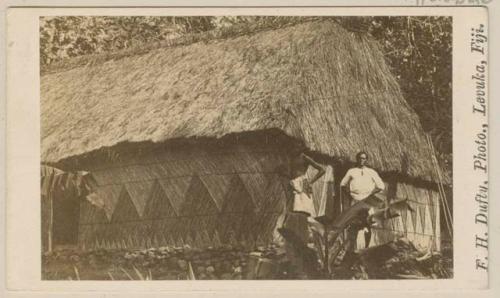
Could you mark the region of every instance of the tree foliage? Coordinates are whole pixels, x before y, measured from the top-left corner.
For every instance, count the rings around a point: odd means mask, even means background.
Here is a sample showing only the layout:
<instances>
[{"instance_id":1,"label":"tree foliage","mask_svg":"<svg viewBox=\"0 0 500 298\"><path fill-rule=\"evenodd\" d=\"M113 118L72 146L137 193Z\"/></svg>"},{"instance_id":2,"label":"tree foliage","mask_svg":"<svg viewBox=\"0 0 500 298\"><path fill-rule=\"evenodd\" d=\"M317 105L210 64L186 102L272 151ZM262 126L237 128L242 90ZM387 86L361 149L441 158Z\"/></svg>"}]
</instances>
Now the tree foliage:
<instances>
[{"instance_id":1,"label":"tree foliage","mask_svg":"<svg viewBox=\"0 0 500 298\"><path fill-rule=\"evenodd\" d=\"M121 50L141 44L175 38L183 34L210 30L216 28L211 17L169 17L147 16L97 17L70 16L66 17L44 17L40 19L40 59L42 64L49 64L57 60L70 57Z\"/></svg>"},{"instance_id":2,"label":"tree foliage","mask_svg":"<svg viewBox=\"0 0 500 298\"><path fill-rule=\"evenodd\" d=\"M452 153L452 19L447 17L374 17L368 30L382 45L387 59L404 93L406 99L419 116L424 129L430 134L438 151L444 153Z\"/></svg>"},{"instance_id":3,"label":"tree foliage","mask_svg":"<svg viewBox=\"0 0 500 298\"><path fill-rule=\"evenodd\" d=\"M370 33L381 44L387 60L403 91L406 100L419 116L425 132L430 133L437 150L451 161L452 141L452 96L451 92L452 60L452 19L448 17L335 17L334 19L350 31ZM73 16L69 17L45 17L40 19L40 57L42 65L46 65L63 58L120 50L146 43L176 38L184 34L200 32L237 25L260 26L281 26L292 22L296 17L283 16L277 17L252 16L194 17L152 16L102 17L90 17Z\"/></svg>"}]
</instances>

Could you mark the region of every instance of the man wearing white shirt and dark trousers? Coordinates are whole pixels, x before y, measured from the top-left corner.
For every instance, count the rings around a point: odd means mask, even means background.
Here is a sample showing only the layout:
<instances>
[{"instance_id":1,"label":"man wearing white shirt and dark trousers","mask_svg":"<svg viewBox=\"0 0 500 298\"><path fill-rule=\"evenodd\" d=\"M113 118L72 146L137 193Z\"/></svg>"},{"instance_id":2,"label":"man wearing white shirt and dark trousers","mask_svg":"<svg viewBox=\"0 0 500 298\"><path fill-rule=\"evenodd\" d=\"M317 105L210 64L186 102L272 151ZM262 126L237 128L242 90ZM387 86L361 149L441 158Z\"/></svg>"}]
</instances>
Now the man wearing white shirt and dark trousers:
<instances>
[{"instance_id":1,"label":"man wearing white shirt and dark trousers","mask_svg":"<svg viewBox=\"0 0 500 298\"><path fill-rule=\"evenodd\" d=\"M376 171L366 166L368 158L367 152L360 151L356 156L356 167L349 169L340 184L342 193L347 194L350 198L350 206L351 206L359 202L369 203L371 197L385 189L385 185L384 183ZM346 259L351 258L354 254L355 246L356 248L357 235L360 229L360 225L352 223L347 229L346 250ZM365 227L365 246L368 247L371 237L371 231L368 223ZM369 211L367 210L361 214L363 219L367 219L372 209Z\"/></svg>"}]
</instances>

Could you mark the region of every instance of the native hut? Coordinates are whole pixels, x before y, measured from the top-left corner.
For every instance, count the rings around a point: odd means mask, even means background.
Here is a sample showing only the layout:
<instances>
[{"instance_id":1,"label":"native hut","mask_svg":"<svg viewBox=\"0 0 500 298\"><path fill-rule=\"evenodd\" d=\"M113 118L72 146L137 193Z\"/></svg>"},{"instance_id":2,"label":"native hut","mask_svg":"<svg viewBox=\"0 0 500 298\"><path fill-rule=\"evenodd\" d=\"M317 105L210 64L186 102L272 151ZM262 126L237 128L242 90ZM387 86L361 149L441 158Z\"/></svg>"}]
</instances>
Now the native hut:
<instances>
[{"instance_id":1,"label":"native hut","mask_svg":"<svg viewBox=\"0 0 500 298\"><path fill-rule=\"evenodd\" d=\"M417 117L405 101L377 43L367 35L348 31L333 21L323 20L227 36L208 34L173 44L161 44L147 48L74 59L42 70L41 84L42 114L42 160L69 171L82 170L91 172L97 184L96 192L81 202L77 241L81 247L145 247L159 245L183 245L204 246L238 242L250 245L270 242L290 194L287 180L284 176L289 158L297 148L308 148L327 168L327 173L314 187L314 198L317 215L338 213L339 206L337 185L358 151L362 149L369 153L371 166L378 170L388 185L387 197L408 198L415 212L405 212L374 232L374 244L379 244L403 234L419 246L440 248L440 202L436 185L439 181L431 161L432 154Z\"/></svg>"}]
</instances>

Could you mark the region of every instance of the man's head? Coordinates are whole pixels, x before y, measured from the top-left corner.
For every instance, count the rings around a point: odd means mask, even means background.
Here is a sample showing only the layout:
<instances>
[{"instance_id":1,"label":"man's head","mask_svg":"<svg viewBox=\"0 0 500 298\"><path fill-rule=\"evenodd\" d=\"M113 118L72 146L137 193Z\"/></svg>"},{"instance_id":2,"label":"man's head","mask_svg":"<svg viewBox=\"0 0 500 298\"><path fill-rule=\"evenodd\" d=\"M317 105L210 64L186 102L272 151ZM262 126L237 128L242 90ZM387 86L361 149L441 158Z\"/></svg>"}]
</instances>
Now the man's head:
<instances>
[{"instance_id":1,"label":"man's head","mask_svg":"<svg viewBox=\"0 0 500 298\"><path fill-rule=\"evenodd\" d=\"M357 166L359 167L366 166L368 158L367 152L361 151L356 154L356 158Z\"/></svg>"}]
</instances>

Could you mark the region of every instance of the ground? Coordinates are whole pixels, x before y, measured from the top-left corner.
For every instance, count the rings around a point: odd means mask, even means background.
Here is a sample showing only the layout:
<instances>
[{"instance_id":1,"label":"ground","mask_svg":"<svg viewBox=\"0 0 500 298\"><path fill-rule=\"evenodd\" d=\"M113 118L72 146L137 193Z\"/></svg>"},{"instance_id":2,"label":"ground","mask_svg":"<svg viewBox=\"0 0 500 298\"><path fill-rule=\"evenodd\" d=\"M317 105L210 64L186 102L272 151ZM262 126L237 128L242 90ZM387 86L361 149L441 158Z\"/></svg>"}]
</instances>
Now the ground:
<instances>
[{"instance_id":1,"label":"ground","mask_svg":"<svg viewBox=\"0 0 500 298\"><path fill-rule=\"evenodd\" d=\"M418 252L408 240L401 239L390 243L360 251L348 261L340 259L332 266L330 274L321 269L321 260L316 264L318 269L317 274L306 276L301 272L297 272L288 260L282 247L274 245L252 249L229 245L216 248L210 247L202 249L197 249L186 246L181 248L165 247L136 250L100 250L84 251L76 249L67 249L46 253L42 257L42 279L47 280L173 280L198 279L331 279L424 279L451 278L453 274L452 252L451 247L444 247L441 253Z\"/></svg>"}]
</instances>

